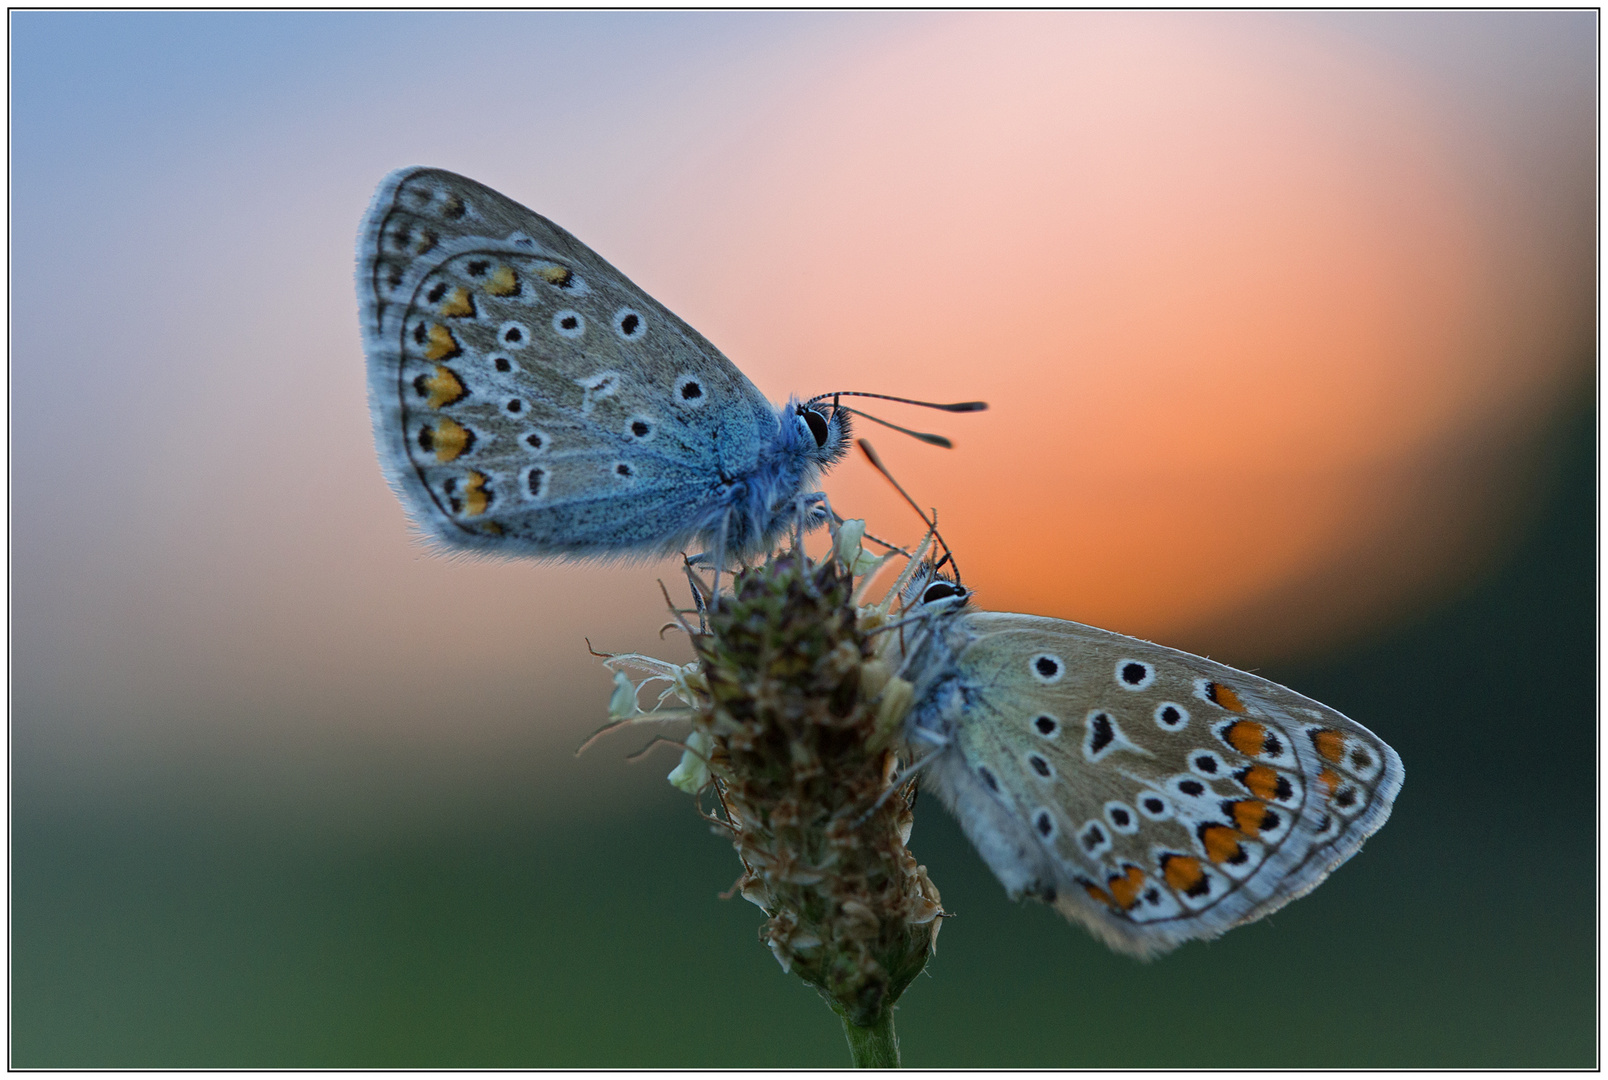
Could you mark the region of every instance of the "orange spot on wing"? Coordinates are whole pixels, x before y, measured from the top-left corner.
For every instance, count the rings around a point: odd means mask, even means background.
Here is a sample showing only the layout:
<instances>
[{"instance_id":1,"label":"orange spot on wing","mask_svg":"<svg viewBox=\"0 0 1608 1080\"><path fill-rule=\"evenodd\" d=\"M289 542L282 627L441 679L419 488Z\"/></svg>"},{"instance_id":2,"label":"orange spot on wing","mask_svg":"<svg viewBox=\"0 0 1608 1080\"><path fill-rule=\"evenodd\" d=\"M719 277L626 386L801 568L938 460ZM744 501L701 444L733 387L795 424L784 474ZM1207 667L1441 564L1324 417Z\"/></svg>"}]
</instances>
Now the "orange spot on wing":
<instances>
[{"instance_id":1,"label":"orange spot on wing","mask_svg":"<svg viewBox=\"0 0 1608 1080\"><path fill-rule=\"evenodd\" d=\"M477 516L485 512L491 503L492 493L486 489L487 477L477 471L471 471L468 477L464 498L465 513L469 516Z\"/></svg>"},{"instance_id":2,"label":"orange spot on wing","mask_svg":"<svg viewBox=\"0 0 1608 1080\"><path fill-rule=\"evenodd\" d=\"M1319 773L1317 779L1326 789L1325 798L1331 797L1340 785L1341 779L1334 770L1326 768Z\"/></svg>"},{"instance_id":3,"label":"orange spot on wing","mask_svg":"<svg viewBox=\"0 0 1608 1080\"><path fill-rule=\"evenodd\" d=\"M459 318L475 316L476 312L469 291L459 286L445 300L440 309L440 314L445 317Z\"/></svg>"},{"instance_id":4,"label":"orange spot on wing","mask_svg":"<svg viewBox=\"0 0 1608 1080\"><path fill-rule=\"evenodd\" d=\"M499 537L504 535L504 530L497 522L488 522L481 526L482 532L488 535Z\"/></svg>"},{"instance_id":5,"label":"orange spot on wing","mask_svg":"<svg viewBox=\"0 0 1608 1080\"><path fill-rule=\"evenodd\" d=\"M1338 731L1333 729L1323 729L1309 733L1313 743L1321 757L1332 763L1339 763L1344 749L1344 742L1342 734Z\"/></svg>"},{"instance_id":6,"label":"orange spot on wing","mask_svg":"<svg viewBox=\"0 0 1608 1080\"><path fill-rule=\"evenodd\" d=\"M1206 687L1206 695L1209 700L1223 708L1236 713L1245 711L1245 707L1235 692L1227 686L1218 682L1209 682Z\"/></svg>"},{"instance_id":7,"label":"orange spot on wing","mask_svg":"<svg viewBox=\"0 0 1608 1080\"><path fill-rule=\"evenodd\" d=\"M1115 902L1110 894L1093 883L1085 882L1084 887L1088 895L1097 902L1109 906L1115 906Z\"/></svg>"},{"instance_id":8,"label":"orange spot on wing","mask_svg":"<svg viewBox=\"0 0 1608 1080\"><path fill-rule=\"evenodd\" d=\"M473 442L473 434L468 429L452 420L443 418L430 432L430 447L434 452L439 463L451 462L463 454Z\"/></svg>"},{"instance_id":9,"label":"orange spot on wing","mask_svg":"<svg viewBox=\"0 0 1608 1080\"><path fill-rule=\"evenodd\" d=\"M460 347L447 328L438 324L432 324L429 329L424 352L424 359L435 361L448 358L460 352Z\"/></svg>"},{"instance_id":10,"label":"orange spot on wing","mask_svg":"<svg viewBox=\"0 0 1608 1080\"><path fill-rule=\"evenodd\" d=\"M1235 722L1223 731L1223 737L1234 749L1247 756L1255 756L1263 752L1267 732L1264 726L1256 722L1243 720Z\"/></svg>"},{"instance_id":11,"label":"orange spot on wing","mask_svg":"<svg viewBox=\"0 0 1608 1080\"><path fill-rule=\"evenodd\" d=\"M1274 800L1277 796L1279 778L1276 771L1267 766L1257 765L1247 769L1241 781L1251 793L1264 800Z\"/></svg>"},{"instance_id":12,"label":"orange spot on wing","mask_svg":"<svg viewBox=\"0 0 1608 1080\"><path fill-rule=\"evenodd\" d=\"M1192 894L1192 890L1198 890L1205 878L1205 873L1199 860L1191 856L1169 854L1162 857L1163 876L1169 886L1176 891Z\"/></svg>"},{"instance_id":13,"label":"orange spot on wing","mask_svg":"<svg viewBox=\"0 0 1608 1080\"><path fill-rule=\"evenodd\" d=\"M554 285L563 286L568 283L572 275L569 269L557 266L542 268L538 273L543 280Z\"/></svg>"},{"instance_id":14,"label":"orange spot on wing","mask_svg":"<svg viewBox=\"0 0 1608 1080\"><path fill-rule=\"evenodd\" d=\"M497 270L492 274L486 286L486 291L492 295L502 297L513 295L519 292L520 286L517 277L512 269L506 266L499 266Z\"/></svg>"},{"instance_id":15,"label":"orange spot on wing","mask_svg":"<svg viewBox=\"0 0 1608 1080\"><path fill-rule=\"evenodd\" d=\"M1114 875L1109 878L1108 883L1111 897L1119 907L1125 910L1130 909L1138 903L1139 894L1144 882L1144 873L1137 867L1129 866L1123 875Z\"/></svg>"},{"instance_id":16,"label":"orange spot on wing","mask_svg":"<svg viewBox=\"0 0 1608 1080\"><path fill-rule=\"evenodd\" d=\"M1228 809L1240 832L1251 838L1257 837L1265 826L1270 812L1262 802L1255 800L1239 800Z\"/></svg>"},{"instance_id":17,"label":"orange spot on wing","mask_svg":"<svg viewBox=\"0 0 1608 1080\"><path fill-rule=\"evenodd\" d=\"M1222 863L1241 854L1240 834L1233 829L1222 825L1209 825L1201 831L1201 839L1209 859L1214 863Z\"/></svg>"},{"instance_id":18,"label":"orange spot on wing","mask_svg":"<svg viewBox=\"0 0 1608 1080\"><path fill-rule=\"evenodd\" d=\"M459 401L468 394L465 386L453 371L443 365L437 364L433 375L424 378L421 384L427 393L427 406L432 409L439 409Z\"/></svg>"}]
</instances>

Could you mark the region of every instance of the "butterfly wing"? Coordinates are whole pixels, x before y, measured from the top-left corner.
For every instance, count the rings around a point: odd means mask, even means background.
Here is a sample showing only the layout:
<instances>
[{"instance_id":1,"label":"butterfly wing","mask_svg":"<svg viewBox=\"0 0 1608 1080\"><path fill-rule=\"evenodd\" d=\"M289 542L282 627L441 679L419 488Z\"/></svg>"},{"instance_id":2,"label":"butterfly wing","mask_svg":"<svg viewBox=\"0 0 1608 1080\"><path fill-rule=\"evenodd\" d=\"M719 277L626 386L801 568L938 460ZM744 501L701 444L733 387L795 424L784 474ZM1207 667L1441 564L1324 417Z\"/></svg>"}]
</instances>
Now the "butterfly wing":
<instances>
[{"instance_id":1,"label":"butterfly wing","mask_svg":"<svg viewBox=\"0 0 1608 1080\"><path fill-rule=\"evenodd\" d=\"M946 742L931 777L991 867L1014 894L1038 894L1120 951L1149 956L1262 917L1314 888L1386 821L1404 775L1400 757L1374 734L1337 711L1264 679L1197 656L1073 622L1020 614L966 611L952 616L941 630L943 658L917 692L926 712L911 719Z\"/></svg>"},{"instance_id":2,"label":"butterfly wing","mask_svg":"<svg viewBox=\"0 0 1608 1080\"><path fill-rule=\"evenodd\" d=\"M709 342L559 226L479 183L446 171L413 167L383 180L364 219L359 241L357 278L376 442L383 468L416 523L444 545L519 554L649 554L674 550L718 522L725 509L720 482L749 474L777 427L777 412L744 375Z\"/></svg>"}]
</instances>

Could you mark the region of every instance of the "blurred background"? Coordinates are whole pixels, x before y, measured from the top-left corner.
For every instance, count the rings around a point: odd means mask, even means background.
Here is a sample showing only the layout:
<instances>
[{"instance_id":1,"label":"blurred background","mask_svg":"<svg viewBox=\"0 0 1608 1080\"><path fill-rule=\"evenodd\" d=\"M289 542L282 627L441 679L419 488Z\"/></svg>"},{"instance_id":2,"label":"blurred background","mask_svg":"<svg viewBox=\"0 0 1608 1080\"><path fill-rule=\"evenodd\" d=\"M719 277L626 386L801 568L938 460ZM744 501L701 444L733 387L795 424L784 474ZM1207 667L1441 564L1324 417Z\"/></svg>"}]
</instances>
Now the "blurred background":
<instances>
[{"instance_id":1,"label":"blurred background","mask_svg":"<svg viewBox=\"0 0 1608 1080\"><path fill-rule=\"evenodd\" d=\"M404 164L442 165L491 185L562 224L714 341L771 397L850 389L992 403L983 415L883 414L955 438L951 452L871 429L884 460L940 518L984 606L1072 618L1210 655L1286 683L1359 719L1399 749L1408 777L1390 824L1322 888L1272 918L1145 966L1114 956L1040 906L1011 904L934 800L919 807L913 844L957 917L898 1014L906 1064L917 1066L1591 1066L1596 1062L1595 543L1596 12L1530 13L862 13L168 14L11 13L11 1063L15 1066L840 1066L849 1063L838 1020L758 944L759 911L715 896L738 876L736 858L664 781L672 751L627 764L640 739L572 752L604 718L610 680L584 646L686 659L686 642L655 638L677 568L465 561L425 553L373 460L352 277L356 225L380 176ZM825 483L836 507L902 539L920 527L863 461L849 459Z\"/></svg>"}]
</instances>

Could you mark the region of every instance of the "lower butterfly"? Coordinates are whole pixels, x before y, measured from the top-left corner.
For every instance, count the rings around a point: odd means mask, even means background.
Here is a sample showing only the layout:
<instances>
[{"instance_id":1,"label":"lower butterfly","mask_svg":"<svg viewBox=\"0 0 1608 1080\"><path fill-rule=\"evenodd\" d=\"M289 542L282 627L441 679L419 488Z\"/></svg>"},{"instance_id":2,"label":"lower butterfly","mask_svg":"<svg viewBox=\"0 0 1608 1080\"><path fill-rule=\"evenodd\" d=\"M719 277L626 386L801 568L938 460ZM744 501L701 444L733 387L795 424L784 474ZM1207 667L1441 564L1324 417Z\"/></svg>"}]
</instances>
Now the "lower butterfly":
<instances>
[{"instance_id":1,"label":"lower butterfly","mask_svg":"<svg viewBox=\"0 0 1608 1080\"><path fill-rule=\"evenodd\" d=\"M975 609L949 558L926 560L934 529L883 603L902 602L884 639L890 664L912 688L903 734L923 783L936 791L1011 896L1043 899L1117 951L1146 958L1259 919L1315 888L1386 822L1405 775L1398 753L1366 728L1335 710L1263 678L1178 650L1064 619Z\"/></svg>"},{"instance_id":2,"label":"lower butterfly","mask_svg":"<svg viewBox=\"0 0 1608 1080\"><path fill-rule=\"evenodd\" d=\"M562 228L488 187L442 169L406 168L384 178L360 228L356 274L376 445L384 472L417 525L446 547L519 555L652 556L698 544L736 556L765 549L795 525L816 526L830 513L814 483L846 450L851 410L838 402L841 396L886 397L846 392L775 406L711 343ZM945 405L909 402L956 412L985 408L978 401ZM909 432L946 446L942 437Z\"/></svg>"}]
</instances>

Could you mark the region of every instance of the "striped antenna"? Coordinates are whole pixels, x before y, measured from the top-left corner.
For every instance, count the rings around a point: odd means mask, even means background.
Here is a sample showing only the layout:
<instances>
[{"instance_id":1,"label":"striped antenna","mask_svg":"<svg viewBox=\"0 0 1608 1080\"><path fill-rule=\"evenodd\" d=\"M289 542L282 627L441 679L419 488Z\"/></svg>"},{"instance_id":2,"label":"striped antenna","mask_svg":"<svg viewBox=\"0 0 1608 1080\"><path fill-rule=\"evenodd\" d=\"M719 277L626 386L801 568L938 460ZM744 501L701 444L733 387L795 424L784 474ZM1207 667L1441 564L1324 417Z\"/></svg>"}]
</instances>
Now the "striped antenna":
<instances>
[{"instance_id":1,"label":"striped antenna","mask_svg":"<svg viewBox=\"0 0 1608 1080\"><path fill-rule=\"evenodd\" d=\"M960 573L958 563L954 558L951 550L938 531L936 524L936 513L930 518L902 487L883 463L869 442L862 438L857 440L857 444L870 462L893 486L931 530L944 550L945 556L935 564L935 569L947 562L954 567L956 585L960 584Z\"/></svg>"}]
</instances>

